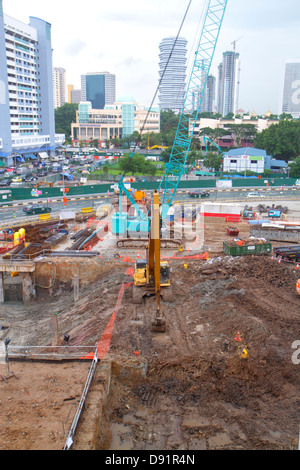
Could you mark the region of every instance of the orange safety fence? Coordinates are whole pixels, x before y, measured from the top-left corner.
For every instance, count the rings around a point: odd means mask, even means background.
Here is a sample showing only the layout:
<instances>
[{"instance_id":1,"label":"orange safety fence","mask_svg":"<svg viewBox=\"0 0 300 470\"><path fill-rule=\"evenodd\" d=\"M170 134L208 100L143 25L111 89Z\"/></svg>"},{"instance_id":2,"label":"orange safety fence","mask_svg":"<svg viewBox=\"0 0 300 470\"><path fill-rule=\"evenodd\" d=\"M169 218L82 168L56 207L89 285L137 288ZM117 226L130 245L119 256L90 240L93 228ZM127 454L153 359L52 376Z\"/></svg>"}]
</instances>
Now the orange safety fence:
<instances>
[{"instance_id":1,"label":"orange safety fence","mask_svg":"<svg viewBox=\"0 0 300 470\"><path fill-rule=\"evenodd\" d=\"M135 268L131 267L127 269L126 274L127 275L132 276L130 277L134 277L134 269Z\"/></svg>"},{"instance_id":2,"label":"orange safety fence","mask_svg":"<svg viewBox=\"0 0 300 470\"><path fill-rule=\"evenodd\" d=\"M162 256L163 259L180 259L178 260L185 259L192 259L203 260L207 260L209 259L209 255L208 252L204 252L206 253L193 255L187 256L175 256L175 255L167 257L168 256Z\"/></svg>"},{"instance_id":3,"label":"orange safety fence","mask_svg":"<svg viewBox=\"0 0 300 470\"><path fill-rule=\"evenodd\" d=\"M110 347L114 324L116 316L121 304L125 290L131 286L132 282L125 284L123 284L120 290L115 308L111 317L97 346L98 359L104 359L108 352ZM82 359L94 359L94 353L92 352L81 358Z\"/></svg>"}]
</instances>

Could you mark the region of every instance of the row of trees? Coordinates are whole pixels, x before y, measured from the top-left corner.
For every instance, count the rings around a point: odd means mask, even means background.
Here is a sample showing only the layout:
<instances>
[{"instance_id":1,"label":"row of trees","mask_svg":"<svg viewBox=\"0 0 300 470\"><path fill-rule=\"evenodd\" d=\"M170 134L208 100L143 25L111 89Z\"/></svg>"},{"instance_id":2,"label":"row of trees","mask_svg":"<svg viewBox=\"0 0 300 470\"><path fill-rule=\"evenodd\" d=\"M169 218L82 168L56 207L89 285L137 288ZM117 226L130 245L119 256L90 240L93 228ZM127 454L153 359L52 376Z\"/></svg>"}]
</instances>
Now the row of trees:
<instances>
[{"instance_id":1,"label":"row of trees","mask_svg":"<svg viewBox=\"0 0 300 470\"><path fill-rule=\"evenodd\" d=\"M263 149L270 155L276 158L288 161L300 156L300 120L285 119L278 122L278 124L273 124L267 129L256 135L254 142L255 147Z\"/></svg>"}]
</instances>

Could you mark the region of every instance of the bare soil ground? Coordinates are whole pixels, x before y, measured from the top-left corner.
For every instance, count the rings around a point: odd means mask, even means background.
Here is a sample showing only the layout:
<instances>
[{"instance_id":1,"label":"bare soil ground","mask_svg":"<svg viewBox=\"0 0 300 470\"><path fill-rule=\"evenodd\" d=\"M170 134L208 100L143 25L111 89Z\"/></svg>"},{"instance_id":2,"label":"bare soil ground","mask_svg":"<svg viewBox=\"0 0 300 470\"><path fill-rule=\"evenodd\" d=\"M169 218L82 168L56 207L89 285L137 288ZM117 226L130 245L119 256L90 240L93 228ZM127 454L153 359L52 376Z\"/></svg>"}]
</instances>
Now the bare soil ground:
<instances>
[{"instance_id":1,"label":"bare soil ground","mask_svg":"<svg viewBox=\"0 0 300 470\"><path fill-rule=\"evenodd\" d=\"M268 256L226 257L222 252L222 241L227 238L222 230L209 231L205 238L206 247L211 248L209 261L185 260L172 260L172 302L163 304L167 327L165 333L152 333L151 326L154 309L154 300L148 297L143 305L132 305L131 288L126 289L121 307L116 316L109 355L127 360L142 358L147 360L147 376L129 382L119 375L113 375L101 433L105 433L105 439L99 439L98 448L115 450L278 449L289 449L294 447L298 437L300 414L299 399L299 366L292 363L292 343L300 338L300 300L295 291L295 284L299 274L294 265L279 263ZM1 382L0 410L1 416L0 449L61 449L85 383L90 363L76 363L18 362L10 361L10 368L17 376ZM123 273L132 265L121 262L112 264L111 270L90 285L81 286L79 302L74 306L72 293L62 289L48 302L34 302L25 306L19 302L6 302L0 309L0 323L10 325L9 335L15 345L51 345L50 315L54 311L58 313L60 334L70 333L70 345L96 345L112 315L122 283L131 281L131 277ZM248 350L248 359L240 358L241 347ZM0 374L5 375L5 365L0 365ZM236 341L238 331L242 341Z\"/></svg>"}]
</instances>

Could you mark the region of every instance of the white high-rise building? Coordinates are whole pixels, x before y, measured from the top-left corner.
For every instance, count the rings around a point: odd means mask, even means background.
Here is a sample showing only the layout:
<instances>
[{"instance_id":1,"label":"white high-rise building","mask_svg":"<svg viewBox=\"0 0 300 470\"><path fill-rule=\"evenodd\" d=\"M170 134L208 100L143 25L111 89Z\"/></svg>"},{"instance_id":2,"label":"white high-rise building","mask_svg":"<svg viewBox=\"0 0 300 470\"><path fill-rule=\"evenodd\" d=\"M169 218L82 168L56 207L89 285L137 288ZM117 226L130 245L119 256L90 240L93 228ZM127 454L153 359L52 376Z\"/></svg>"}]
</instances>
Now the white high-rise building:
<instances>
[{"instance_id":1,"label":"white high-rise building","mask_svg":"<svg viewBox=\"0 0 300 470\"><path fill-rule=\"evenodd\" d=\"M291 114L295 118L300 118L300 59L286 61L285 67L284 82L283 87L281 108L281 112Z\"/></svg>"},{"instance_id":2,"label":"white high-rise building","mask_svg":"<svg viewBox=\"0 0 300 470\"><path fill-rule=\"evenodd\" d=\"M177 113L181 112L183 107L186 89L186 70L187 40L183 38L177 38L177 42L175 37L169 37L163 39L159 46L160 53L159 56L159 75L160 79L159 90L159 108L163 111L171 110Z\"/></svg>"},{"instance_id":3,"label":"white high-rise building","mask_svg":"<svg viewBox=\"0 0 300 470\"><path fill-rule=\"evenodd\" d=\"M233 51L223 53L223 62L219 65L219 69L218 98L218 102L217 106L218 112L224 116L230 113L236 114L238 109L239 88L240 72L240 61L239 54Z\"/></svg>"},{"instance_id":4,"label":"white high-rise building","mask_svg":"<svg viewBox=\"0 0 300 470\"><path fill-rule=\"evenodd\" d=\"M13 159L21 160L26 158L35 159L38 153L54 151L56 147L64 141L64 135L55 135L55 125L53 101L51 26L47 21L34 17L29 17L29 25L4 14L2 0L0 0L0 159L6 164L12 164Z\"/></svg>"},{"instance_id":5,"label":"white high-rise building","mask_svg":"<svg viewBox=\"0 0 300 470\"><path fill-rule=\"evenodd\" d=\"M54 68L53 71L53 80L54 102L54 108L57 108L61 106L67 102L66 95L66 70L63 68Z\"/></svg>"}]
</instances>

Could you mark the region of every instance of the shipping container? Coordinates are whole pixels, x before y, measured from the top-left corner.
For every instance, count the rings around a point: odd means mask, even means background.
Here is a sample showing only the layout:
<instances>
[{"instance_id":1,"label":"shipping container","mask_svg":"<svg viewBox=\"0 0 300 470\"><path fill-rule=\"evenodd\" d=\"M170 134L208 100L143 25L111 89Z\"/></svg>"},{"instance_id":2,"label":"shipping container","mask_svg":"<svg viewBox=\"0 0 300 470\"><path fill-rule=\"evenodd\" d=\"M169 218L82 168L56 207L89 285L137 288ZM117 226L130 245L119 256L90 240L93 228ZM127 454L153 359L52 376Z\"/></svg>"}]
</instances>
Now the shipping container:
<instances>
[{"instance_id":1,"label":"shipping container","mask_svg":"<svg viewBox=\"0 0 300 470\"><path fill-rule=\"evenodd\" d=\"M272 252L272 244L270 243L257 243L253 242L253 244L236 245L228 244L227 242L223 242L223 250L226 255L235 256L253 255L264 254L268 254Z\"/></svg>"}]
</instances>

